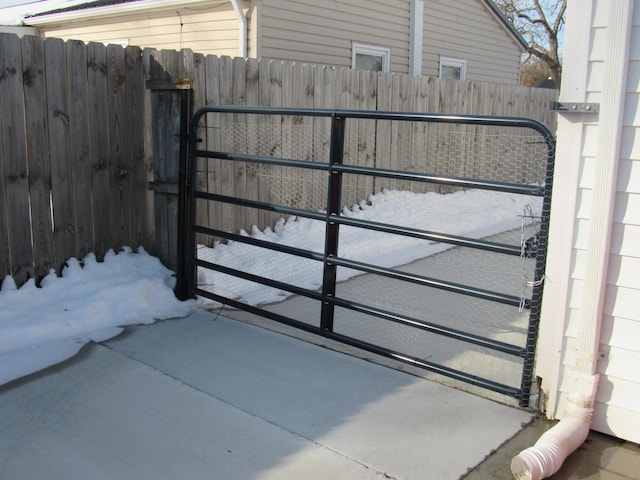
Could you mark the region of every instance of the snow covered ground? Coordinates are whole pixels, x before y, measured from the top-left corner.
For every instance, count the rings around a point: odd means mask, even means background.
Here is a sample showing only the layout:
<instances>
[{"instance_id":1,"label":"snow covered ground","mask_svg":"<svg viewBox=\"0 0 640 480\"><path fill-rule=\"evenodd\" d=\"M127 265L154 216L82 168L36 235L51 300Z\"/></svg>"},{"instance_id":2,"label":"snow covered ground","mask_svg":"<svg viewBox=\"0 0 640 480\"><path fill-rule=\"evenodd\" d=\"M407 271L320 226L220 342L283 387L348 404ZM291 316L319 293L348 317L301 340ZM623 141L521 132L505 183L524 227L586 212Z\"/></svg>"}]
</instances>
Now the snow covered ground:
<instances>
[{"instance_id":1,"label":"snow covered ground","mask_svg":"<svg viewBox=\"0 0 640 480\"><path fill-rule=\"evenodd\" d=\"M136 253L127 248L120 253L108 252L103 262L97 262L93 254L81 260L69 259L61 277L49 274L38 289L32 280L18 289L10 276L5 279L0 290L0 385L71 357L88 341L103 341L119 334L126 325L152 323L156 320L185 316L200 304L194 301L180 302L173 295L174 276L160 261L141 249ZM468 191L445 195L390 191L372 196L353 209L344 211L345 215L374 221L479 238L519 227L527 204L539 215L540 198L483 191ZM322 263L253 247L236 241L212 249L201 247L198 251L199 258L311 289L320 287ZM340 256L385 266L396 266L442 251L446 245L342 226ZM254 230L250 234L257 238L322 252L324 239L323 222L300 218L291 218L279 222L274 229ZM286 293L209 271L200 271L199 283L220 294L234 297L251 304L281 300ZM358 272L346 270L338 280L344 280Z\"/></svg>"},{"instance_id":2,"label":"snow covered ground","mask_svg":"<svg viewBox=\"0 0 640 480\"><path fill-rule=\"evenodd\" d=\"M121 253L108 252L103 262L98 262L92 253L79 262L76 258L69 260L60 277L52 273L43 279L41 288L37 288L32 279L18 290L12 277L6 277L0 291L0 385L74 356L89 341L101 341L117 336L125 325L153 323L154 320L186 316L193 307L193 302L180 302L174 296L172 288L175 281L171 271L164 267L159 260L140 249L136 254L126 247Z\"/></svg>"}]
</instances>

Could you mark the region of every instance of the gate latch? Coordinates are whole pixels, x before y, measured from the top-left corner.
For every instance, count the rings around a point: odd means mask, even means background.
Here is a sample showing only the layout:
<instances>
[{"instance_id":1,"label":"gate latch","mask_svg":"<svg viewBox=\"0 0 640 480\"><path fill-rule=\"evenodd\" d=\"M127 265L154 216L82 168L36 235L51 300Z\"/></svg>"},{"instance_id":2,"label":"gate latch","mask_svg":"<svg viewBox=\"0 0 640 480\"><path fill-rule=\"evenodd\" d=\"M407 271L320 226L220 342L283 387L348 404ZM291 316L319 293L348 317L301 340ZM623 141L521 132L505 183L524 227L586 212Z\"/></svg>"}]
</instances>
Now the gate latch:
<instances>
[{"instance_id":1,"label":"gate latch","mask_svg":"<svg viewBox=\"0 0 640 480\"><path fill-rule=\"evenodd\" d=\"M599 103L583 103L561 102L552 102L551 106L551 110L566 113L599 113Z\"/></svg>"}]
</instances>

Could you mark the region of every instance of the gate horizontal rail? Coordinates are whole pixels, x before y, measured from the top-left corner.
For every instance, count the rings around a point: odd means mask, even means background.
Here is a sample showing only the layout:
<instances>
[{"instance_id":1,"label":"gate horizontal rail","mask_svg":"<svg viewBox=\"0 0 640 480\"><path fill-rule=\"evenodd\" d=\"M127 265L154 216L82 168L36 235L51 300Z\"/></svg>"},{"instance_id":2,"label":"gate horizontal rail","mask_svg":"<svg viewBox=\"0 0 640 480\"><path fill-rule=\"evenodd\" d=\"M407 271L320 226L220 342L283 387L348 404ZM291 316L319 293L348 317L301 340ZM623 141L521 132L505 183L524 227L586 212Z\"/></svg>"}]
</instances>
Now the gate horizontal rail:
<instances>
[{"instance_id":1,"label":"gate horizontal rail","mask_svg":"<svg viewBox=\"0 0 640 480\"><path fill-rule=\"evenodd\" d=\"M386 268L351 260L334 257L330 257L325 260L331 265L343 266L364 272L388 277L433 288L444 290L455 293L474 297L514 306L520 306L522 298L513 296L460 284L439 280L420 275L412 274L390 268ZM528 302L525 302L525 308L529 307ZM333 298L327 301L333 302Z\"/></svg>"},{"instance_id":2,"label":"gate horizontal rail","mask_svg":"<svg viewBox=\"0 0 640 480\"><path fill-rule=\"evenodd\" d=\"M187 240L179 246L186 265L181 268L176 291L180 298L199 296L311 332L390 358L515 398L524 406L528 405L532 381L537 333L542 295L555 146L553 136L543 124L526 118L396 112L232 106L207 106L198 111L191 122L189 159L185 165L181 165L180 226L179 238ZM459 235L355 218L341 215L342 175L390 179L466 189L475 189L541 197L543 203L535 255L535 268L531 298L518 297L510 294L345 258L337 255L341 226L363 229L514 257L523 257L524 246ZM525 129L535 132L540 136L533 143L542 143L546 148L543 184L514 182L344 164L345 124L347 120L364 120L499 127ZM442 324L384 309L336 294L338 266L372 275L528 310L529 320L524 345L515 345ZM368 315L422 331L500 352L523 360L522 377L518 388L407 354L334 330L334 311L336 307ZM213 145L203 148L203 138L198 134L203 119L210 114L232 114L235 122L242 123L249 116L300 118L326 118L330 120L330 142L328 162L272 155L246 153L217 148ZM196 189L197 159L306 170L326 175L327 186L326 209L321 211ZM325 247L323 253L230 232L196 221L197 201L264 211L325 222ZM196 234L222 239L312 260L322 264L322 289L313 290L198 258ZM196 282L198 269L211 270L321 302L320 324L316 326L203 288Z\"/></svg>"},{"instance_id":3,"label":"gate horizontal rail","mask_svg":"<svg viewBox=\"0 0 640 480\"><path fill-rule=\"evenodd\" d=\"M434 242L462 246L511 255L519 256L523 253L520 246L511 245L479 239L429 231L346 217L338 216L334 214L327 217L326 213L312 211L277 205L204 192L195 192L195 197L207 200L223 202L228 204L262 209L291 216L308 218L323 221L327 220L334 223L349 226L353 226L388 233L427 240ZM195 225L196 232L207 234L213 230ZM240 242L252 243L247 237L240 236L236 240ZM216 232L222 236L226 236L224 232L217 230Z\"/></svg>"},{"instance_id":4,"label":"gate horizontal rail","mask_svg":"<svg viewBox=\"0 0 640 480\"><path fill-rule=\"evenodd\" d=\"M422 320L418 321L413 318L373 307L349 300L336 297L331 300L335 305L340 306L388 320L407 325L444 336L486 347L516 356L522 357L526 354L526 350L520 346L509 344L459 330L447 327Z\"/></svg>"},{"instance_id":5,"label":"gate horizontal rail","mask_svg":"<svg viewBox=\"0 0 640 480\"><path fill-rule=\"evenodd\" d=\"M533 185L527 185L457 177L450 176L434 175L416 172L406 172L387 169L345 165L332 165L328 163L315 162L311 163L307 161L278 158L245 154L232 154L220 152L211 152L197 149L194 153L196 157L240 161L254 163L267 163L274 165L343 173L365 175L402 180L416 181L456 187L470 187L501 192L538 196L544 196L544 187Z\"/></svg>"}]
</instances>

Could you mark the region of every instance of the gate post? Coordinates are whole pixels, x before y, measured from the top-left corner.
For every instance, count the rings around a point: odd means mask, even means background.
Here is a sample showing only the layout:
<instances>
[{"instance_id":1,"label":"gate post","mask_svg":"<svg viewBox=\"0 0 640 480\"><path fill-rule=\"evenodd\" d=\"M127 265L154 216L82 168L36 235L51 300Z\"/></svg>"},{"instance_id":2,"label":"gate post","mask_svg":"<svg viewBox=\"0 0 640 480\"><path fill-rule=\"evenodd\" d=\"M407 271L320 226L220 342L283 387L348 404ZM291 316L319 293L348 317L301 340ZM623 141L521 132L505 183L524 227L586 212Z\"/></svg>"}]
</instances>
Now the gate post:
<instances>
[{"instance_id":1,"label":"gate post","mask_svg":"<svg viewBox=\"0 0 640 480\"><path fill-rule=\"evenodd\" d=\"M179 200L179 181L187 160L189 123L192 110L192 90L190 81L174 81L168 80L158 81L150 80L146 87L151 90L152 138L154 161L154 181L149 183L148 188L154 192L154 218L157 255L164 265L178 273L178 278L181 278L179 269L184 267L184 259L186 244L185 239L180 238L178 225L179 211L182 207ZM176 294L180 290L177 285Z\"/></svg>"},{"instance_id":2,"label":"gate post","mask_svg":"<svg viewBox=\"0 0 640 480\"><path fill-rule=\"evenodd\" d=\"M341 165L343 161L345 128L345 117L333 113L331 122L330 163L328 184L325 241L324 265L322 295L321 320L320 331L327 332L333 331L334 304L328 301L329 297L335 296L336 286L337 265L331 262L331 258L337 257L339 241L339 224L330 221L331 215L339 214L341 207L342 179L342 173L333 169L333 165Z\"/></svg>"}]
</instances>

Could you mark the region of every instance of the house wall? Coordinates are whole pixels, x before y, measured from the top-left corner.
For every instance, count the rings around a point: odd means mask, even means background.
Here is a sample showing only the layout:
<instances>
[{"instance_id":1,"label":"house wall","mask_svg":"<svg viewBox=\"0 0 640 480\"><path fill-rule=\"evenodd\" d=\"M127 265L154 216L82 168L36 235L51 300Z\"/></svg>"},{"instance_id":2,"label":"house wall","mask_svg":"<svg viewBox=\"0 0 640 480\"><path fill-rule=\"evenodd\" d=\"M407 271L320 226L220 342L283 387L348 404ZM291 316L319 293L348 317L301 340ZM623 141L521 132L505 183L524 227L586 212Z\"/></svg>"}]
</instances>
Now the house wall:
<instances>
[{"instance_id":1,"label":"house wall","mask_svg":"<svg viewBox=\"0 0 640 480\"><path fill-rule=\"evenodd\" d=\"M640 368L640 292L640 202L640 0L635 0L628 60L620 150L615 202L612 223L612 233L602 326L601 349L607 357L600 369L604 376L599 391L594 425L602 431L624 431L627 438L640 443Z\"/></svg>"},{"instance_id":2,"label":"house wall","mask_svg":"<svg viewBox=\"0 0 640 480\"><path fill-rule=\"evenodd\" d=\"M91 42L111 43L176 50L187 48L200 53L208 54L237 56L239 51L239 33L238 20L230 2L225 2L217 6L195 5L177 9L116 17L108 17L70 22L63 26L50 25L40 26L39 30L46 37L56 37L64 39L75 39Z\"/></svg>"},{"instance_id":3,"label":"house wall","mask_svg":"<svg viewBox=\"0 0 640 480\"><path fill-rule=\"evenodd\" d=\"M263 0L255 12L259 17L251 20L256 30L252 34L252 45L258 45L255 54L251 53L251 57L275 59L351 67L352 49L352 42L387 48L391 49L390 70L395 72L408 73L409 63L409 34L410 0L395 0L391 2L383 0ZM259 34L259 42L255 37Z\"/></svg>"},{"instance_id":4,"label":"house wall","mask_svg":"<svg viewBox=\"0 0 640 480\"><path fill-rule=\"evenodd\" d=\"M353 42L390 49L390 72L409 73L410 25L411 0L253 0L244 2L248 19L248 57L351 67ZM86 19L67 20L62 24L46 24L37 27L44 36L163 49L188 49L205 54L239 56L239 23L230 1L194 3L175 9L103 16ZM463 0L452 2L441 0L424 0L422 74L432 76L439 76L439 60L442 55L467 60L467 79L518 85L520 52L519 47L480 0Z\"/></svg>"},{"instance_id":5,"label":"house wall","mask_svg":"<svg viewBox=\"0 0 640 480\"><path fill-rule=\"evenodd\" d=\"M550 418L561 417L569 395L576 386L569 373L583 362L595 360L576 353L585 345L585 332L595 327L593 343L598 349L595 370L600 376L592 427L598 431L640 443L640 368L640 277L637 272L640 268L640 13L640 0L630 0L633 16L614 13L628 2L613 3L602 0L574 1L567 15L566 49L561 102L598 102L601 112L597 115L562 114L558 122L558 150L555 183L555 195L552 207L548 259L537 370L547 399L547 413ZM615 64L614 52L627 50L612 47L616 41L628 47L628 54ZM601 279L593 266L598 258L602 258ZM624 24L631 21L629 38L622 38ZM610 187L602 178L610 171ZM603 236L602 248L598 248L598 236ZM603 209L603 202L610 203L609 211ZM625 19L613 26L612 19Z\"/></svg>"},{"instance_id":6,"label":"house wall","mask_svg":"<svg viewBox=\"0 0 640 480\"><path fill-rule=\"evenodd\" d=\"M16 35L21 38L25 35L37 35L37 31L35 28L29 27L10 26L0 25L0 33L12 33Z\"/></svg>"},{"instance_id":7,"label":"house wall","mask_svg":"<svg viewBox=\"0 0 640 480\"><path fill-rule=\"evenodd\" d=\"M512 84L519 84L520 49L492 15L476 0L458 0L454 2L447 0L424 0L424 46L422 58L422 74L432 76L439 76L439 62L441 56L457 58L467 61L467 79L472 80Z\"/></svg>"}]
</instances>

